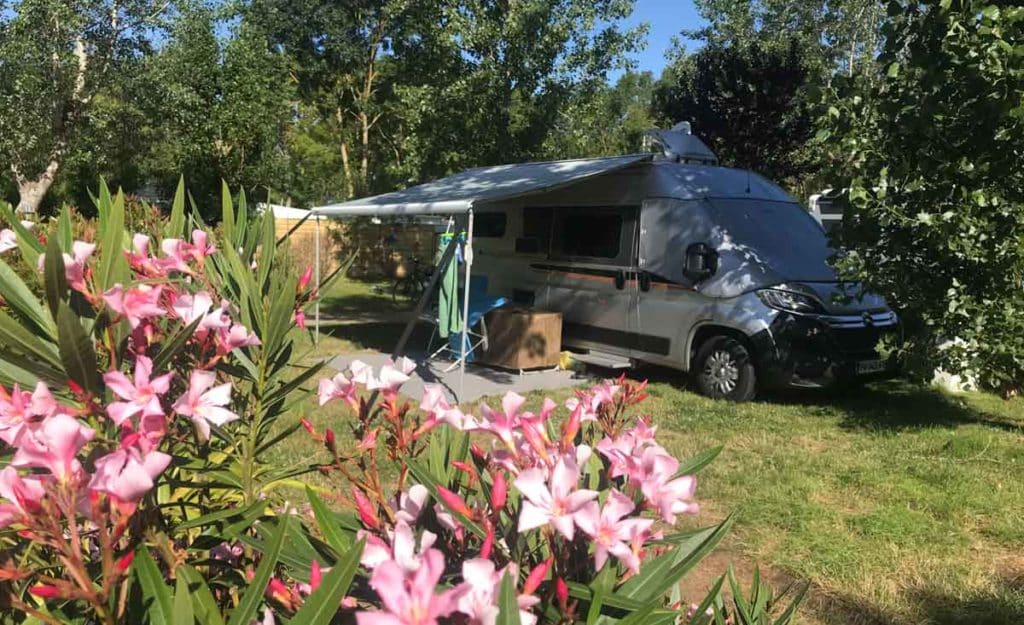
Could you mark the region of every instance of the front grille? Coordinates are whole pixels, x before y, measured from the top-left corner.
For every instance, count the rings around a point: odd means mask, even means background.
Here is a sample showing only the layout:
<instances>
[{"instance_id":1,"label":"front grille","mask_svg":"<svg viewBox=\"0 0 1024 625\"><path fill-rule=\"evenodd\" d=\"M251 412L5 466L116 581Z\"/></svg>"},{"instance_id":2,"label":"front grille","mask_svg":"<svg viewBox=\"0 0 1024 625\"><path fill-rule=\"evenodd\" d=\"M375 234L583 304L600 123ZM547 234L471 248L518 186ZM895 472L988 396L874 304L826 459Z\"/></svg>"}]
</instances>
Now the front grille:
<instances>
[{"instance_id":1,"label":"front grille","mask_svg":"<svg viewBox=\"0 0 1024 625\"><path fill-rule=\"evenodd\" d=\"M877 357L876 347L881 339L885 337L897 338L897 326L879 328L868 326L857 328L832 328L832 334L840 351L849 355L863 355L871 357Z\"/></svg>"}]
</instances>

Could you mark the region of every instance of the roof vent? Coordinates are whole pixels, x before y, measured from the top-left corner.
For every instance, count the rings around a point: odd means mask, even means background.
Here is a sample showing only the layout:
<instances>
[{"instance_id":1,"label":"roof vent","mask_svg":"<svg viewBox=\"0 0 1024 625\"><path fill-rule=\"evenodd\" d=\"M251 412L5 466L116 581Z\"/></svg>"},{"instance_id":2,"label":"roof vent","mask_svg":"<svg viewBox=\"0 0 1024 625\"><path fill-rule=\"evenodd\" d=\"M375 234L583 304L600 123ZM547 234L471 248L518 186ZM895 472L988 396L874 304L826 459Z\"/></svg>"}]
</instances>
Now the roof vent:
<instances>
[{"instance_id":1,"label":"roof vent","mask_svg":"<svg viewBox=\"0 0 1024 625\"><path fill-rule=\"evenodd\" d=\"M690 122L680 122L669 130L653 129L643 132L643 147L645 151L654 152L661 155L664 159L681 163L711 165L718 165L718 160L715 154L699 138L692 134Z\"/></svg>"}]
</instances>

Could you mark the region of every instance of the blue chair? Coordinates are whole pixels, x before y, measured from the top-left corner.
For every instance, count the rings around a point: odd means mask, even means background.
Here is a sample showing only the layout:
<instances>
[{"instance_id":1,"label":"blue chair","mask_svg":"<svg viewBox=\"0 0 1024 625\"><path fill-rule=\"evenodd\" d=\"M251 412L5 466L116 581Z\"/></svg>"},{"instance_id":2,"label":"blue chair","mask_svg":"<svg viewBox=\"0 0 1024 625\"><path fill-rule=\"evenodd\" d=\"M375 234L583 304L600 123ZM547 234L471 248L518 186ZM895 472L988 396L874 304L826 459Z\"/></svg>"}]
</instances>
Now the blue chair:
<instances>
[{"instance_id":1,"label":"blue chair","mask_svg":"<svg viewBox=\"0 0 1024 625\"><path fill-rule=\"evenodd\" d=\"M463 359L468 363L475 361L475 353L478 348L488 349L488 341L485 318L488 313L510 302L507 298L500 296L492 296L488 294L488 278L484 275L475 275L470 277L469 299L466 342L460 347L463 337L462 331L450 335L447 348L457 358L448 370L454 369ZM460 313L462 313L462 300L460 300Z\"/></svg>"}]
</instances>

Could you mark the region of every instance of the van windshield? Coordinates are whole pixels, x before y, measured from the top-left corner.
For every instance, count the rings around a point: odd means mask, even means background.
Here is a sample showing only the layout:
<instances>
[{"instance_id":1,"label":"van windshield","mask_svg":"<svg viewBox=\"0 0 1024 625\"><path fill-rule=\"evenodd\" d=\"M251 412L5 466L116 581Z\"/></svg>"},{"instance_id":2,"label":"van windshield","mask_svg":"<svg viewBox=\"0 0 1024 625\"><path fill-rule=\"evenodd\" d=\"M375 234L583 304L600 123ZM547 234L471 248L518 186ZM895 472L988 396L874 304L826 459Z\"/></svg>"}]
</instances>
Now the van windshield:
<instances>
[{"instance_id":1,"label":"van windshield","mask_svg":"<svg viewBox=\"0 0 1024 625\"><path fill-rule=\"evenodd\" d=\"M709 214L713 223L712 229L720 235L719 251L741 254L746 260L764 265L781 278L788 280L817 281L835 281L835 273L828 262L833 253L823 229L809 213L794 202L767 201L762 199L709 199Z\"/></svg>"}]
</instances>

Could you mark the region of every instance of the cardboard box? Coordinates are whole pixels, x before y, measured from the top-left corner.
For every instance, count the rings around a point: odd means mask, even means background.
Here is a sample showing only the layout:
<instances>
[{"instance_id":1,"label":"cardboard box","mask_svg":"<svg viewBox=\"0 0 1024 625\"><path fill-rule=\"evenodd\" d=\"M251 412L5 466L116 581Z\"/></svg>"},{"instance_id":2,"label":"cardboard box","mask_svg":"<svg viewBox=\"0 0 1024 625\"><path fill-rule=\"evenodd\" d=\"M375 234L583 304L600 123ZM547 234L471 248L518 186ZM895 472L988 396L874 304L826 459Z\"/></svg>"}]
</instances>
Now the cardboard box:
<instances>
[{"instance_id":1,"label":"cardboard box","mask_svg":"<svg viewBox=\"0 0 1024 625\"><path fill-rule=\"evenodd\" d=\"M552 368L558 365L561 349L561 335L562 321L560 313L515 307L506 307L489 312L485 318L488 341L488 349L482 353L479 362L507 369L518 370Z\"/></svg>"}]
</instances>

